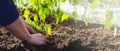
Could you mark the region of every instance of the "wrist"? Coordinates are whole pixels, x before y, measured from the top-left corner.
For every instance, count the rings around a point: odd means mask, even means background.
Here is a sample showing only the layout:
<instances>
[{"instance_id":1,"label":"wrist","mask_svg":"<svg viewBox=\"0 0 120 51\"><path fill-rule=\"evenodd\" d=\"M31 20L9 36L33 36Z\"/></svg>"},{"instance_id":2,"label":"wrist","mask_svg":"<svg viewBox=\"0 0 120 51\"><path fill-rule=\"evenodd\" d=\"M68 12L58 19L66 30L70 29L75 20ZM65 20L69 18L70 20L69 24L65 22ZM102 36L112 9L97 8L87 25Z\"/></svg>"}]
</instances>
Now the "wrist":
<instances>
[{"instance_id":1,"label":"wrist","mask_svg":"<svg viewBox=\"0 0 120 51\"><path fill-rule=\"evenodd\" d=\"M22 37L24 38L20 39L23 41L30 41L32 38L30 34L28 34Z\"/></svg>"},{"instance_id":2,"label":"wrist","mask_svg":"<svg viewBox=\"0 0 120 51\"><path fill-rule=\"evenodd\" d=\"M32 36L30 34L30 37L26 37L24 41L30 44L33 44L31 43L32 41Z\"/></svg>"}]
</instances>

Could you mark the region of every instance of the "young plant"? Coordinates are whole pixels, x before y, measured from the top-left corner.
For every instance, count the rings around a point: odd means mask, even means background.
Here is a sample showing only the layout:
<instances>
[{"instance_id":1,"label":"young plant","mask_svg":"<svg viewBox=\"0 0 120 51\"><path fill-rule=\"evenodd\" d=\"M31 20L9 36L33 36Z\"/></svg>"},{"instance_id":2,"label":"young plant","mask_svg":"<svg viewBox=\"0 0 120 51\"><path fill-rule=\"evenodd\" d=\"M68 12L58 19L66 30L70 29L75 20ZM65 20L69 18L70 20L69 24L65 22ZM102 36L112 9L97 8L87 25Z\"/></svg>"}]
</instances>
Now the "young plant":
<instances>
[{"instance_id":1,"label":"young plant","mask_svg":"<svg viewBox=\"0 0 120 51\"><path fill-rule=\"evenodd\" d=\"M99 0L90 1L92 2L92 10L93 10L98 6Z\"/></svg>"},{"instance_id":2,"label":"young plant","mask_svg":"<svg viewBox=\"0 0 120 51\"><path fill-rule=\"evenodd\" d=\"M113 12L109 10L108 9L105 13L106 18L104 24L107 29L109 29L111 26L111 21L113 17Z\"/></svg>"},{"instance_id":3,"label":"young plant","mask_svg":"<svg viewBox=\"0 0 120 51\"><path fill-rule=\"evenodd\" d=\"M14 3L15 1L17 5L21 5L19 4L20 2L22 6L21 8L25 11L19 11L22 13L25 20L27 22L35 28L37 32L41 32L45 33L45 32L49 35L51 35L51 31L52 29L50 24L46 24L46 21L45 21L47 17L47 15L49 15L54 16L54 17L56 20L56 24L60 23L58 22L63 22L65 20L69 18L69 14L65 13L61 10L59 4L60 6L60 2L64 2L66 0L28 0L26 3L26 4L21 3L24 1L23 0L19 0L18 2L18 0L14 0Z\"/></svg>"}]
</instances>

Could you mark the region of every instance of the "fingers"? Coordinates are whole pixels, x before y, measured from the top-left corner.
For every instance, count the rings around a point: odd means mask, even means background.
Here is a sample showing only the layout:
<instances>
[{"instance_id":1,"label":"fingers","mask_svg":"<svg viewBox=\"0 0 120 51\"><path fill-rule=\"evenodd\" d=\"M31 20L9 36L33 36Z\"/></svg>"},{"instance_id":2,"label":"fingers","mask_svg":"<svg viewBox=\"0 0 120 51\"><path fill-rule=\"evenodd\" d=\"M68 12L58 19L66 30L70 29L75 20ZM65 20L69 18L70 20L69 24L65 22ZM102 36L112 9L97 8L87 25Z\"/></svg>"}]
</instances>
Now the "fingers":
<instances>
[{"instance_id":1,"label":"fingers","mask_svg":"<svg viewBox=\"0 0 120 51\"><path fill-rule=\"evenodd\" d=\"M46 44L45 41L42 41L41 44L38 45L45 45Z\"/></svg>"},{"instance_id":2,"label":"fingers","mask_svg":"<svg viewBox=\"0 0 120 51\"><path fill-rule=\"evenodd\" d=\"M46 36L39 33L35 34L32 34L38 38L44 40L42 41L46 41Z\"/></svg>"},{"instance_id":3,"label":"fingers","mask_svg":"<svg viewBox=\"0 0 120 51\"><path fill-rule=\"evenodd\" d=\"M29 32L33 34L36 33L37 33L33 27L29 25L27 25L27 28Z\"/></svg>"},{"instance_id":4,"label":"fingers","mask_svg":"<svg viewBox=\"0 0 120 51\"><path fill-rule=\"evenodd\" d=\"M37 37L42 40L42 45L46 45L46 40L47 42L46 37L46 36L39 33L38 33ZM39 35L39 36L38 37L38 35Z\"/></svg>"},{"instance_id":5,"label":"fingers","mask_svg":"<svg viewBox=\"0 0 120 51\"><path fill-rule=\"evenodd\" d=\"M32 37L31 44L38 45L45 45L46 43L45 44L46 39L44 35L42 35L39 33L35 34L32 34Z\"/></svg>"},{"instance_id":6,"label":"fingers","mask_svg":"<svg viewBox=\"0 0 120 51\"><path fill-rule=\"evenodd\" d=\"M30 33L35 34L33 33L37 33L33 27L27 23L26 23L24 19L22 19L24 23L24 24Z\"/></svg>"},{"instance_id":7,"label":"fingers","mask_svg":"<svg viewBox=\"0 0 120 51\"><path fill-rule=\"evenodd\" d=\"M33 27L27 23L25 23L25 25L28 30L31 34L33 34L37 33Z\"/></svg>"}]
</instances>

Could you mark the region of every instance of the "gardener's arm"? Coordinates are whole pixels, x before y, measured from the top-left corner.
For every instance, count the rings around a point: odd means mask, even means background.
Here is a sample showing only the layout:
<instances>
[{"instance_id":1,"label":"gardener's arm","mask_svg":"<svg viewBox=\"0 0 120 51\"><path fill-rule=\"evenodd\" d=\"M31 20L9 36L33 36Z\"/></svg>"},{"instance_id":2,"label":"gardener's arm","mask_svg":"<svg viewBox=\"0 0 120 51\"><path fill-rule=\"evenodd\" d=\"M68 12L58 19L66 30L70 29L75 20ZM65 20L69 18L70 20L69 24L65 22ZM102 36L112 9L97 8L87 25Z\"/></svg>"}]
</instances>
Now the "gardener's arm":
<instances>
[{"instance_id":1,"label":"gardener's arm","mask_svg":"<svg viewBox=\"0 0 120 51\"><path fill-rule=\"evenodd\" d=\"M0 25L4 26L4 27L12 33L18 38L24 41L26 41L32 44L36 45L40 45L45 43L45 36L38 33L39 34L35 34L31 35L28 30L28 29L31 30L30 26L28 26L28 25L24 23L23 19L19 17L19 14L13 2L13 0L0 0ZM35 31L30 31L33 32Z\"/></svg>"}]
</instances>

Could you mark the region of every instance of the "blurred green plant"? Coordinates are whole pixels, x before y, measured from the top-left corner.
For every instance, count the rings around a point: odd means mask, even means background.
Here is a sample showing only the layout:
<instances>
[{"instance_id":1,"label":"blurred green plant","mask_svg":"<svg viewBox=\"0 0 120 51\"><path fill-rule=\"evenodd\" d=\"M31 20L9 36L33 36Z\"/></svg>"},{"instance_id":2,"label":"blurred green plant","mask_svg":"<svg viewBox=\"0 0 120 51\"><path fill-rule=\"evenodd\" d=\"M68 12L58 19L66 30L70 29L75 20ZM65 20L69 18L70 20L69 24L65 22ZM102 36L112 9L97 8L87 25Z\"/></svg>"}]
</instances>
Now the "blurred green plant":
<instances>
[{"instance_id":1,"label":"blurred green plant","mask_svg":"<svg viewBox=\"0 0 120 51\"><path fill-rule=\"evenodd\" d=\"M104 24L107 29L109 29L111 26L111 21L113 17L113 12L109 10L108 9L105 13L106 18Z\"/></svg>"},{"instance_id":2,"label":"blurred green plant","mask_svg":"<svg viewBox=\"0 0 120 51\"><path fill-rule=\"evenodd\" d=\"M44 33L45 32L49 35L51 35L51 31L52 29L50 24L46 24L46 21L45 21L48 15L50 15L56 19L55 23L56 21L56 24L60 24L59 23L64 21L70 17L70 15L66 13L63 12L60 8L60 2L64 2L67 0L27 0L26 4L21 3L25 1L26 0L14 0L14 2L15 2L17 6L22 5L20 8L21 8L25 11L20 11L20 13L22 13L25 20L27 22L35 28L37 32L43 32ZM36 13L34 13L30 12L32 11Z\"/></svg>"},{"instance_id":3,"label":"blurred green plant","mask_svg":"<svg viewBox=\"0 0 120 51\"><path fill-rule=\"evenodd\" d=\"M61 22L65 21L67 19L71 16L76 22L77 18L77 9L76 5L79 4L84 7L85 11L84 10L83 20L86 26L88 25L88 17L87 19L86 14L88 6L87 4L89 3L91 5L91 9L94 10L96 7L97 9L98 3L99 5L99 0L68 0L71 4L75 6L74 9L75 7L75 9L72 14L73 15L68 14L63 12L60 7L60 3L63 2L68 1L66 0L14 0L14 2L15 2L17 6L21 6L19 7L20 9L20 13L22 13L25 20L27 22L33 26L36 30L38 32L45 32L49 35L51 35L51 31L52 29L50 24L46 24L46 21L45 21L48 15L49 15L55 18L55 23L58 24ZM112 11L108 9L105 14L106 18L104 22L105 27L108 29L111 27L111 22L113 15L113 11ZM26 1L26 3L23 2Z\"/></svg>"},{"instance_id":4,"label":"blurred green plant","mask_svg":"<svg viewBox=\"0 0 120 51\"><path fill-rule=\"evenodd\" d=\"M92 10L94 10L98 5L99 0L93 0L95 1L91 1L92 5ZM89 2L90 2L90 1L89 0Z\"/></svg>"}]
</instances>

